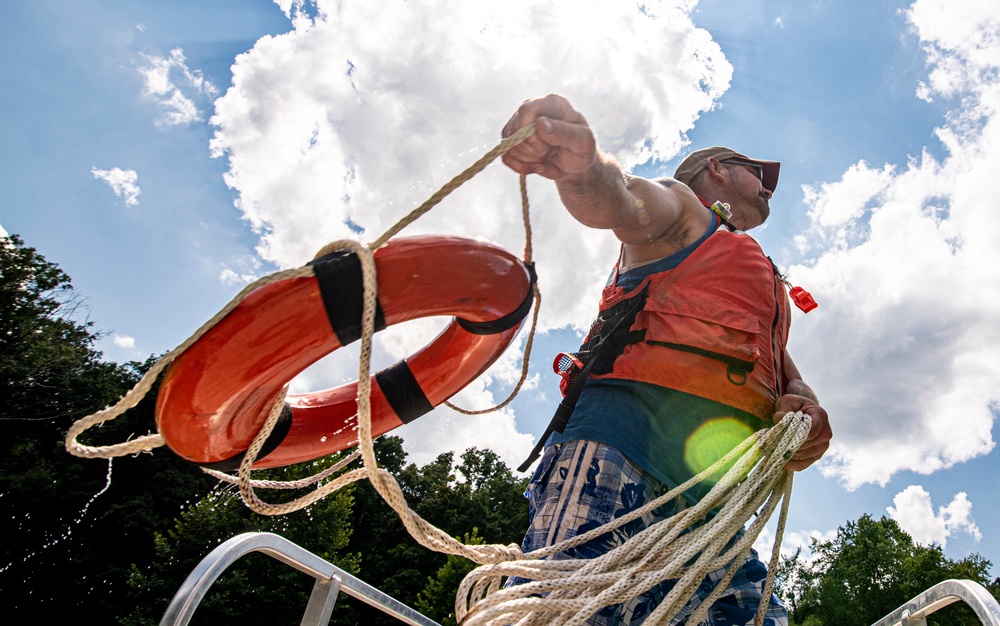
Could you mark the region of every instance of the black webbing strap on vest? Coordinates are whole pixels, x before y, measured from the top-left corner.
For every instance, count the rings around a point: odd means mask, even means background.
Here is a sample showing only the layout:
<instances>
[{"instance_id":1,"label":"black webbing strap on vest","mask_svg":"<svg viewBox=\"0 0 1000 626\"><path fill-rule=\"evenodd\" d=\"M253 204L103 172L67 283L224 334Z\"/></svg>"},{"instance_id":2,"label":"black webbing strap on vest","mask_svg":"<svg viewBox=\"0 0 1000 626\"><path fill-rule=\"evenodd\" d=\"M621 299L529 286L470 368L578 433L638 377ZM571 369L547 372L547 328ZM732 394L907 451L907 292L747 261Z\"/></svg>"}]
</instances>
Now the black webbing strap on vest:
<instances>
[{"instance_id":1,"label":"black webbing strap on vest","mask_svg":"<svg viewBox=\"0 0 1000 626\"><path fill-rule=\"evenodd\" d=\"M567 426L593 366L607 356L610 347L620 344L613 339L619 330L627 330L633 323L635 315L645 302L646 289L634 297L625 312L616 322L609 332L600 334L600 339L591 349L584 364L567 390L545 431L527 458L517 469L521 472L526 472L528 468L541 454L550 435L555 432L562 433ZM626 340L630 343L639 340L644 336L644 331L636 335L632 335ZM628 319L628 324L621 326Z\"/></svg>"},{"instance_id":2,"label":"black webbing strap on vest","mask_svg":"<svg viewBox=\"0 0 1000 626\"><path fill-rule=\"evenodd\" d=\"M592 356L583 367L561 401L545 431L525 461L517 468L519 472L526 472L528 468L540 455L550 435L554 432L562 433L568 423L594 363L597 359L597 353L608 343L602 342Z\"/></svg>"}]
</instances>

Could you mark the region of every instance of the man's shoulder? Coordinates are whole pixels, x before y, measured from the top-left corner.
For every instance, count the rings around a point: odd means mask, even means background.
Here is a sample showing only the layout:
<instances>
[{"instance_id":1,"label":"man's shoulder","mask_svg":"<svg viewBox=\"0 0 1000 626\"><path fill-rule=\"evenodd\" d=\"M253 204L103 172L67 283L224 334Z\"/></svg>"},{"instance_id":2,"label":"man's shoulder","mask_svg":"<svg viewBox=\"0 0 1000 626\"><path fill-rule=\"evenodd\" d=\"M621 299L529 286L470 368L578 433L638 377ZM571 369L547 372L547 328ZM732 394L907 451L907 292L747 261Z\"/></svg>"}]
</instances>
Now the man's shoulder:
<instances>
[{"instance_id":1,"label":"man's shoulder","mask_svg":"<svg viewBox=\"0 0 1000 626\"><path fill-rule=\"evenodd\" d=\"M650 179L652 183L653 182L659 184L664 187L669 189L677 185L687 186L683 183L671 177L664 176L662 177Z\"/></svg>"},{"instance_id":2,"label":"man's shoulder","mask_svg":"<svg viewBox=\"0 0 1000 626\"><path fill-rule=\"evenodd\" d=\"M651 183L655 183L674 194L681 201L682 210L700 216L704 215L705 202L686 184L671 177L665 176L661 177L649 179Z\"/></svg>"}]
</instances>

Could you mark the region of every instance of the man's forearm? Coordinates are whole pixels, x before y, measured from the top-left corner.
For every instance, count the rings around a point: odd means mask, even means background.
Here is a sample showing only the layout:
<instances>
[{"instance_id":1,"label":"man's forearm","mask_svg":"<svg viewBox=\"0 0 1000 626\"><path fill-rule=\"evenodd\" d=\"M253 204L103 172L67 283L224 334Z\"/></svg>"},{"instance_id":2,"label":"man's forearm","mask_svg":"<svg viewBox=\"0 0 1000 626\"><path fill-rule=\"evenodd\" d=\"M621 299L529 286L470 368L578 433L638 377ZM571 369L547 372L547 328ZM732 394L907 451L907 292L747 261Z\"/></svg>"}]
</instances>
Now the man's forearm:
<instances>
[{"instance_id":1,"label":"man's forearm","mask_svg":"<svg viewBox=\"0 0 1000 626\"><path fill-rule=\"evenodd\" d=\"M595 228L608 229L615 228L621 224L629 202L633 200L625 181L625 176L619 164L603 153L599 153L598 158L590 169L579 174L565 177L556 181L558 191L563 204L571 215L584 225Z\"/></svg>"},{"instance_id":2,"label":"man's forearm","mask_svg":"<svg viewBox=\"0 0 1000 626\"><path fill-rule=\"evenodd\" d=\"M789 394L801 396L808 398L819 405L818 398L813 390L800 378L793 378L788 381L785 392Z\"/></svg>"}]
</instances>

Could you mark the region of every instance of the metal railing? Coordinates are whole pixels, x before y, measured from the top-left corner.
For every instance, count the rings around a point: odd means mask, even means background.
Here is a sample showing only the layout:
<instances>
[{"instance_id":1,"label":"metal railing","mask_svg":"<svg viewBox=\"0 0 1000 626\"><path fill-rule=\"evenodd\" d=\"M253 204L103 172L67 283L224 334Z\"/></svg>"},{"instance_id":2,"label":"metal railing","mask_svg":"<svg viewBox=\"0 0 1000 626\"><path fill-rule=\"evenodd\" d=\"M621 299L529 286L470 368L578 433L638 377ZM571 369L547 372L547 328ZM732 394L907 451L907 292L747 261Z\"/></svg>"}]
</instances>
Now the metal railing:
<instances>
[{"instance_id":1,"label":"metal railing","mask_svg":"<svg viewBox=\"0 0 1000 626\"><path fill-rule=\"evenodd\" d=\"M963 601L970 606L982 623L987 626L1000 626L1000 604L981 584L968 580L957 580L953 579L941 582L920 594L871 626L926 626L926 616L957 601Z\"/></svg>"},{"instance_id":2,"label":"metal railing","mask_svg":"<svg viewBox=\"0 0 1000 626\"><path fill-rule=\"evenodd\" d=\"M261 552L315 578L315 583L301 622L301 626L326 626L329 622L340 590L412 626L441 626L425 616L285 538L271 533L244 533L222 543L199 563L177 591L160 622L160 626L186 626L211 586L231 564L252 552ZM1000 626L1000 604L981 584L968 580L946 580L925 591L873 624L872 626L926 626L926 616L957 601L965 601L985 626Z\"/></svg>"},{"instance_id":3,"label":"metal railing","mask_svg":"<svg viewBox=\"0 0 1000 626\"><path fill-rule=\"evenodd\" d=\"M175 595L160 622L160 626L186 626L210 587L231 564L251 552L261 552L315 578L317 578L301 622L301 626L326 626L329 622L340 590L412 626L440 626L435 622L375 588L283 537L270 533L243 533L221 544L202 560L186 579Z\"/></svg>"}]
</instances>

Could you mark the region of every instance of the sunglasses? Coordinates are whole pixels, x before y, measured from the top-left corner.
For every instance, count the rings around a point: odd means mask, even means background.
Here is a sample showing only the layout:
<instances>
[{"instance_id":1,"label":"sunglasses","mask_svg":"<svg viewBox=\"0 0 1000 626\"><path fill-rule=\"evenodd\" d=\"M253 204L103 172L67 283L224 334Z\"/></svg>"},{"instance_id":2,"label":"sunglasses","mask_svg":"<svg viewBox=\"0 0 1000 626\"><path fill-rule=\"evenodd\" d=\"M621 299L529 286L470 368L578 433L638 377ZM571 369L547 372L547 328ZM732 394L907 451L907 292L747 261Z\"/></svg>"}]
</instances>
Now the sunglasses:
<instances>
[{"instance_id":1,"label":"sunglasses","mask_svg":"<svg viewBox=\"0 0 1000 626\"><path fill-rule=\"evenodd\" d=\"M723 163L739 165L742 165L752 169L759 181L763 182L763 167L761 164L741 159L726 159Z\"/></svg>"}]
</instances>

